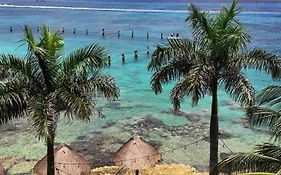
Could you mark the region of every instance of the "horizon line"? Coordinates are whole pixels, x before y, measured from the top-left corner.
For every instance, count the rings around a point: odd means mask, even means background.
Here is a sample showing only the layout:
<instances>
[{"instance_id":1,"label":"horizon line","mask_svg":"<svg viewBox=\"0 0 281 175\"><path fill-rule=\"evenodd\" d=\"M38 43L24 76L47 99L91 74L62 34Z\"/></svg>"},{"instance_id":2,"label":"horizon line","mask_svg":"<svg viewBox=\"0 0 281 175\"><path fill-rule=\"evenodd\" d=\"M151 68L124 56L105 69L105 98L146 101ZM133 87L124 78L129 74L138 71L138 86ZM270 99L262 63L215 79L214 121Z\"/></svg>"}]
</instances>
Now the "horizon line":
<instances>
[{"instance_id":1,"label":"horizon line","mask_svg":"<svg viewBox=\"0 0 281 175\"><path fill-rule=\"evenodd\" d=\"M102 11L121 12L130 12L149 13L188 13L188 11L186 10L174 10L150 9L134 9L114 8L103 8L85 7L81 7L61 6L55 6L35 5L23 5L5 4L0 4L0 8L24 8L43 9L57 9L72 10L76 10L95 11ZM240 13L245 14L281 14L281 12L276 12L258 11L243 11ZM212 10L205 10L205 11L213 13L217 13L220 11Z\"/></svg>"}]
</instances>

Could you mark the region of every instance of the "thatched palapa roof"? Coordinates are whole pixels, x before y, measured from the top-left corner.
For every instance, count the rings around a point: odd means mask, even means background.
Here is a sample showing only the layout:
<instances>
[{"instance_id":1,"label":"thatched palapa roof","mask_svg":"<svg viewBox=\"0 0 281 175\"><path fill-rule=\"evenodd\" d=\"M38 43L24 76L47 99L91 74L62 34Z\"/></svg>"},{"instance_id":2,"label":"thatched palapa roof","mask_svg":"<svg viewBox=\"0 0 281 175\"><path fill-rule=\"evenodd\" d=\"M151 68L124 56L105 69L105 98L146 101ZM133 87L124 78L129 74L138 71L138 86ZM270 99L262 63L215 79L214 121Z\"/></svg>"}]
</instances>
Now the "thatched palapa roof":
<instances>
[{"instance_id":1,"label":"thatched palapa roof","mask_svg":"<svg viewBox=\"0 0 281 175\"><path fill-rule=\"evenodd\" d=\"M120 166L124 166L127 168L135 170L139 170L152 167L155 166L156 163L161 161L162 160L161 155L154 147L140 137L140 136L136 135L123 144L123 146L114 154L113 159L114 164Z\"/></svg>"},{"instance_id":2,"label":"thatched palapa roof","mask_svg":"<svg viewBox=\"0 0 281 175\"><path fill-rule=\"evenodd\" d=\"M75 175L89 175L91 170L90 166L86 160L80 155L76 152L71 149L68 145L64 144L61 144L56 147L54 151L55 165L55 175L70 175L68 174ZM40 175L46 175L47 173L47 156L46 156L38 162L35 166L33 170L35 174Z\"/></svg>"}]
</instances>

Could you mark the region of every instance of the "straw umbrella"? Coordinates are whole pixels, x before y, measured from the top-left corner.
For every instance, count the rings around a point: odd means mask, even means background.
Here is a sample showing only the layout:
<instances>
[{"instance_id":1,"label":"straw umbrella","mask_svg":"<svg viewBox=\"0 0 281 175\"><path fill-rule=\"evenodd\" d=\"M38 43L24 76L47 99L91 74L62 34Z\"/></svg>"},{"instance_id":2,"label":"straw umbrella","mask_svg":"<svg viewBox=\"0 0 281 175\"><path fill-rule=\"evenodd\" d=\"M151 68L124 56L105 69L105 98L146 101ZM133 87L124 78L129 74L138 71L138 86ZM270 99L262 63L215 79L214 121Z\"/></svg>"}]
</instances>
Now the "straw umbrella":
<instances>
[{"instance_id":1,"label":"straw umbrella","mask_svg":"<svg viewBox=\"0 0 281 175\"><path fill-rule=\"evenodd\" d=\"M80 155L76 152L71 149L68 145L64 144L61 144L56 147L54 151L55 167L55 175L90 175L91 168L87 161ZM46 175L47 173L47 156L46 156L38 162L35 166L33 170L35 174L40 175Z\"/></svg>"},{"instance_id":2,"label":"straw umbrella","mask_svg":"<svg viewBox=\"0 0 281 175\"><path fill-rule=\"evenodd\" d=\"M125 143L122 146L113 156L113 161L115 165L125 167L136 171L136 175L138 175L140 170L147 168L149 168L154 167L156 163L161 161L162 160L161 155L154 147L140 137L141 136L135 135L137 136L134 136Z\"/></svg>"}]
</instances>

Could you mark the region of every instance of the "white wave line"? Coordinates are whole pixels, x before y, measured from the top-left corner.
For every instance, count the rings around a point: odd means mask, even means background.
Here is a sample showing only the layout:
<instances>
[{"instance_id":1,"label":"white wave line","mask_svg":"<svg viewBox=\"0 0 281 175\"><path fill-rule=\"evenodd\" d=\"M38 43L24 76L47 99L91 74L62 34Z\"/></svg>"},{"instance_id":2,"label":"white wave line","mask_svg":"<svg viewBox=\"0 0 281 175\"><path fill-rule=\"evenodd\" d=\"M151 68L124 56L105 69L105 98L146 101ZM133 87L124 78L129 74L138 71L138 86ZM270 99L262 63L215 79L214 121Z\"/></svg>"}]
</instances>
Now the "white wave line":
<instances>
[{"instance_id":1,"label":"white wave line","mask_svg":"<svg viewBox=\"0 0 281 175\"><path fill-rule=\"evenodd\" d=\"M14 5L4 4L0 4L0 8L28 8L45 9L58 9L75 10L82 10L99 11L105 11L122 12L139 12L164 13L187 13L187 11L181 10L157 10L139 9L131 9L107 8L99 8L81 7L77 7L59 6L38 6L20 5Z\"/></svg>"},{"instance_id":2,"label":"white wave line","mask_svg":"<svg viewBox=\"0 0 281 175\"><path fill-rule=\"evenodd\" d=\"M75 10L79 10L98 11L103 11L122 12L133 12L152 13L188 13L188 11L182 10L159 10L153 9L131 9L113 8L101 8L83 7L79 7L61 6L44 6L26 5L20 5L4 4L0 4L0 8L25 8L44 9L56 9ZM281 15L281 12L276 12L254 11L243 11L242 14L251 14L256 15L254 14L275 15ZM218 11L211 10L207 12L214 13L218 13Z\"/></svg>"}]
</instances>

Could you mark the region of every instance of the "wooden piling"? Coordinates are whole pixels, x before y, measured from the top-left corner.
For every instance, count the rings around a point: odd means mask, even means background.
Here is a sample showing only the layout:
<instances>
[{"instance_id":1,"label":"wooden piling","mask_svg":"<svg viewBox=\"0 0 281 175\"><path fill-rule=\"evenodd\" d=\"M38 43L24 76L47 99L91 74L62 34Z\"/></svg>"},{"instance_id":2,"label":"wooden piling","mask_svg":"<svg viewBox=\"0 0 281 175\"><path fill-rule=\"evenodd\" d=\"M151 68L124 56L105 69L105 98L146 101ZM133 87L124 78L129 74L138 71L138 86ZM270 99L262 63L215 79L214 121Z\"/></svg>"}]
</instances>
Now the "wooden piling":
<instances>
[{"instance_id":1,"label":"wooden piling","mask_svg":"<svg viewBox=\"0 0 281 175\"><path fill-rule=\"evenodd\" d=\"M120 36L120 31L118 30L117 35L118 39Z\"/></svg>"}]
</instances>

